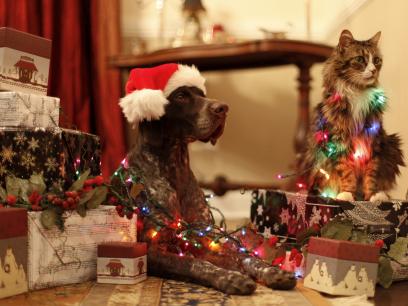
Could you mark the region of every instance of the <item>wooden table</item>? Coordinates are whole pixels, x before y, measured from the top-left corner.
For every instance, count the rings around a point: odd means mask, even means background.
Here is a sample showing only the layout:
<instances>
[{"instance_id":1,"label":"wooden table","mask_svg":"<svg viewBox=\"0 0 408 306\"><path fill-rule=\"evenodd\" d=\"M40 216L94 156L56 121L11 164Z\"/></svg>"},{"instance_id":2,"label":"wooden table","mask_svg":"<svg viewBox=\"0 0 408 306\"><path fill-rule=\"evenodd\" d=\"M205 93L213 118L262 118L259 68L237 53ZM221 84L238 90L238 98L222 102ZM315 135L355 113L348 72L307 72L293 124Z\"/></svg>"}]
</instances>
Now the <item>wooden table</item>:
<instances>
[{"instance_id":1,"label":"wooden table","mask_svg":"<svg viewBox=\"0 0 408 306\"><path fill-rule=\"evenodd\" d=\"M314 64L323 62L329 57L333 50L333 48L327 45L303 41L282 39L267 39L263 40L255 40L235 43L217 44L210 44L164 49L140 55L120 55L109 58L109 66L121 69L126 77L129 70L136 67L149 67L170 62L175 62L192 65L196 65L201 71L213 71L239 69L245 69L261 67L271 67L287 65L295 65L298 69L298 109L297 126L294 141L295 153L300 152L305 144L307 129L309 125L309 115L310 101L309 99L311 78L310 73L310 69ZM246 186L244 184L238 184L239 189ZM229 184L224 184L227 189Z\"/></svg>"}]
</instances>

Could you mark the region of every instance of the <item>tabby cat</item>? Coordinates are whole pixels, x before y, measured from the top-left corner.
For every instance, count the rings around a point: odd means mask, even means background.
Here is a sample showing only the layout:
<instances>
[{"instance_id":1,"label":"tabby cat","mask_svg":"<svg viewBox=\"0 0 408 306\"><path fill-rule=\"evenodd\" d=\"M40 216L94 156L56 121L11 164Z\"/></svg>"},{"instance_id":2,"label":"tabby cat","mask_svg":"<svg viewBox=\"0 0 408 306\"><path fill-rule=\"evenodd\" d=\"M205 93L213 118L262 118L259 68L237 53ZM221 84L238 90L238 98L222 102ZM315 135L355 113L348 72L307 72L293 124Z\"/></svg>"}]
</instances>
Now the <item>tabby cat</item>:
<instances>
[{"instance_id":1,"label":"tabby cat","mask_svg":"<svg viewBox=\"0 0 408 306\"><path fill-rule=\"evenodd\" d=\"M312 124L309 135L307 147L300 162L304 179L307 183L310 192L343 200L368 200L373 201L389 199L387 193L395 184L396 176L400 174L399 166L404 166L403 156L400 146L400 138L395 134L387 135L383 128L382 117L387 101L385 94L378 84L378 79L382 64L382 58L378 45L381 31L374 35L371 39L364 41L355 40L350 31L344 30L341 34L338 44L333 53L324 65L324 89L323 102L317 105L314 111Z\"/></svg>"}]
</instances>

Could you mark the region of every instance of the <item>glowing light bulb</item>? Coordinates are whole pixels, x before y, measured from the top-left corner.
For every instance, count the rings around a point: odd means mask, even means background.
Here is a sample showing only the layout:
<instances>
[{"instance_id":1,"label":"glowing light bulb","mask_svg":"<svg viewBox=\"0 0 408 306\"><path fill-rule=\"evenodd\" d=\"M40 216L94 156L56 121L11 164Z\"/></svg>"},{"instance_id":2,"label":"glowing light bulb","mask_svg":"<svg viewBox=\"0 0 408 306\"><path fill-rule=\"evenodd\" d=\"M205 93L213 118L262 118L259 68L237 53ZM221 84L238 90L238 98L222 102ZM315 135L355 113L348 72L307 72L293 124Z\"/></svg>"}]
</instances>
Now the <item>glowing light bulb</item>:
<instances>
[{"instance_id":1,"label":"glowing light bulb","mask_svg":"<svg viewBox=\"0 0 408 306\"><path fill-rule=\"evenodd\" d=\"M244 235L246 235L246 229L244 228L241 229L241 234Z\"/></svg>"},{"instance_id":2,"label":"glowing light bulb","mask_svg":"<svg viewBox=\"0 0 408 306\"><path fill-rule=\"evenodd\" d=\"M277 177L278 179L282 179L283 177L283 175L282 174L278 174Z\"/></svg>"},{"instance_id":3,"label":"glowing light bulb","mask_svg":"<svg viewBox=\"0 0 408 306\"><path fill-rule=\"evenodd\" d=\"M211 226L207 226L207 228L205 230L208 232L212 230L212 227Z\"/></svg>"},{"instance_id":4,"label":"glowing light bulb","mask_svg":"<svg viewBox=\"0 0 408 306\"><path fill-rule=\"evenodd\" d=\"M179 252L178 256L183 257L184 255L184 253L183 252Z\"/></svg>"},{"instance_id":5,"label":"glowing light bulb","mask_svg":"<svg viewBox=\"0 0 408 306\"><path fill-rule=\"evenodd\" d=\"M218 243L214 241L213 241L209 244L209 248L213 251L215 252L219 250L220 248L220 247L219 243Z\"/></svg>"},{"instance_id":6,"label":"glowing light bulb","mask_svg":"<svg viewBox=\"0 0 408 306\"><path fill-rule=\"evenodd\" d=\"M158 232L154 230L152 230L150 235L153 240L158 234Z\"/></svg>"}]
</instances>

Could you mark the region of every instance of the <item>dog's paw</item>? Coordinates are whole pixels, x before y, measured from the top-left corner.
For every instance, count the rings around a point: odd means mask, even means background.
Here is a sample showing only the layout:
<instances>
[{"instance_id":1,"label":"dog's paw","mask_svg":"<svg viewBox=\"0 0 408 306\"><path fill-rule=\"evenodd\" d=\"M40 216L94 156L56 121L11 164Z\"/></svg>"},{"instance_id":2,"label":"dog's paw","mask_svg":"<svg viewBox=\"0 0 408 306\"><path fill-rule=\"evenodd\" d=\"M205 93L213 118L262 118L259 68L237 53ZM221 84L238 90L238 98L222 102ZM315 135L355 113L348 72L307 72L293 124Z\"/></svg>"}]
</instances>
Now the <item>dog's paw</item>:
<instances>
[{"instance_id":1,"label":"dog's paw","mask_svg":"<svg viewBox=\"0 0 408 306\"><path fill-rule=\"evenodd\" d=\"M253 279L248 276L236 271L230 271L226 270L228 274L217 279L217 284L215 287L227 294L234 295L248 295L253 293L256 289L256 284Z\"/></svg>"},{"instance_id":2,"label":"dog's paw","mask_svg":"<svg viewBox=\"0 0 408 306\"><path fill-rule=\"evenodd\" d=\"M351 192L343 192L339 193L336 197L337 200L350 201L354 201L354 198Z\"/></svg>"},{"instance_id":3,"label":"dog's paw","mask_svg":"<svg viewBox=\"0 0 408 306\"><path fill-rule=\"evenodd\" d=\"M266 286L273 289L282 290L288 290L293 289L296 285L297 282L295 276L292 272L282 271L284 270L277 269L274 267L270 267L260 280L264 282Z\"/></svg>"},{"instance_id":4,"label":"dog's paw","mask_svg":"<svg viewBox=\"0 0 408 306\"><path fill-rule=\"evenodd\" d=\"M385 201L389 200L389 198L387 194L383 191L381 191L376 193L370 197L370 202Z\"/></svg>"}]
</instances>

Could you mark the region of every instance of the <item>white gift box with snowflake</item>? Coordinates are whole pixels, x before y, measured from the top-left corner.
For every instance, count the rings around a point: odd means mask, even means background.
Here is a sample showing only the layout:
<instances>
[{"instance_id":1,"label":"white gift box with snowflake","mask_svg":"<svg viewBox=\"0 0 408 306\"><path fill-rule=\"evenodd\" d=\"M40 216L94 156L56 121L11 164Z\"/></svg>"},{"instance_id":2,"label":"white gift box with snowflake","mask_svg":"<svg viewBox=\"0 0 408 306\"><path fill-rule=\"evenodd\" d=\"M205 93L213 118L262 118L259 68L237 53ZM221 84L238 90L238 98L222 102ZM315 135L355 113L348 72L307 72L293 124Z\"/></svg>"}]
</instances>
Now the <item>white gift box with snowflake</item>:
<instances>
[{"instance_id":1,"label":"white gift box with snowflake","mask_svg":"<svg viewBox=\"0 0 408 306\"><path fill-rule=\"evenodd\" d=\"M364 244L347 241L336 240L325 238L312 237L309 242L304 282L304 286L319 291L334 295L366 295L369 297L373 297L375 293L375 287L377 275L379 252L379 248L373 245Z\"/></svg>"},{"instance_id":2,"label":"white gift box with snowflake","mask_svg":"<svg viewBox=\"0 0 408 306\"><path fill-rule=\"evenodd\" d=\"M5 127L40 127L44 128L57 127L59 123L60 100L59 98L16 92L0 92L0 126Z\"/></svg>"}]
</instances>

